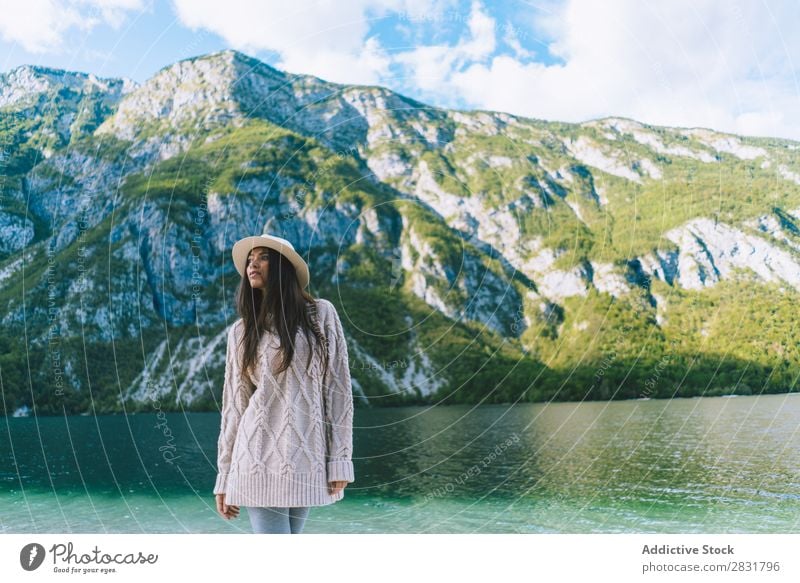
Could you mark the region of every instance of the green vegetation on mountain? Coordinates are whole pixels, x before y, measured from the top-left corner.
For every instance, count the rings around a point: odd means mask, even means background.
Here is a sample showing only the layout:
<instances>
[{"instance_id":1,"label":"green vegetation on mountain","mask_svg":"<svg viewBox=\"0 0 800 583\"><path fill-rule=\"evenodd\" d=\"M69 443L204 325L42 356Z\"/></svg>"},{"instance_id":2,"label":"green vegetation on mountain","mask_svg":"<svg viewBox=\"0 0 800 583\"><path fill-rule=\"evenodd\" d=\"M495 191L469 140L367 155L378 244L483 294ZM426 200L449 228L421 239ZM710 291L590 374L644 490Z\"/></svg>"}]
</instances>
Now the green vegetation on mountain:
<instances>
[{"instance_id":1,"label":"green vegetation on mountain","mask_svg":"<svg viewBox=\"0 0 800 583\"><path fill-rule=\"evenodd\" d=\"M7 415L26 406L49 414L153 410L210 410L219 407L225 328L234 320L233 295L239 277L230 261L230 244L271 222L275 233L291 239L311 264L311 293L335 303L346 330L357 403L376 405L679 397L795 391L800 367L800 338L792 314L800 295L800 144L786 140L748 138L710 131L654 127L617 117L579 124L526 119L493 112L453 112L427 107L379 88L335 86L311 77L287 76L233 51L184 61L205 66L200 78L170 67L125 96L75 76L46 90L0 109L0 314L0 376ZM197 95L175 107L175 93ZM0 90L13 81L0 75Z\"/></svg>"}]
</instances>

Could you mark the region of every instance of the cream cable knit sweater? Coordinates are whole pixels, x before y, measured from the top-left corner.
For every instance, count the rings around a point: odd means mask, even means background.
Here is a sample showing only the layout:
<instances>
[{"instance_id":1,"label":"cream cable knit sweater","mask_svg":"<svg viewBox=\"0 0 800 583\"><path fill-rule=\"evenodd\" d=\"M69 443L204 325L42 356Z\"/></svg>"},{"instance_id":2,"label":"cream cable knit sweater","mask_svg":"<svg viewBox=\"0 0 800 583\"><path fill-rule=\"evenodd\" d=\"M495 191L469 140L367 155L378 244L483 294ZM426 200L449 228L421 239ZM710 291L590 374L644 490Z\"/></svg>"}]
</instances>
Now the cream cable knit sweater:
<instances>
[{"instance_id":1,"label":"cream cable knit sweater","mask_svg":"<svg viewBox=\"0 0 800 583\"><path fill-rule=\"evenodd\" d=\"M318 299L317 310L320 327L329 344L329 366L326 375L322 371L322 356L317 349L309 371L305 369L310 345L300 329L295 340L296 350L291 366L275 377L267 365L278 360L279 336L271 333L264 334L259 347L258 374L243 379L240 374L239 344L244 331L241 318L231 326L228 335L220 434L218 442L218 474L213 493L226 493L226 503L231 505L292 507L326 505L343 499L344 490L332 496L327 489L330 481L355 481L352 460L352 429L353 405L347 346L339 317L331 301Z\"/></svg>"}]
</instances>

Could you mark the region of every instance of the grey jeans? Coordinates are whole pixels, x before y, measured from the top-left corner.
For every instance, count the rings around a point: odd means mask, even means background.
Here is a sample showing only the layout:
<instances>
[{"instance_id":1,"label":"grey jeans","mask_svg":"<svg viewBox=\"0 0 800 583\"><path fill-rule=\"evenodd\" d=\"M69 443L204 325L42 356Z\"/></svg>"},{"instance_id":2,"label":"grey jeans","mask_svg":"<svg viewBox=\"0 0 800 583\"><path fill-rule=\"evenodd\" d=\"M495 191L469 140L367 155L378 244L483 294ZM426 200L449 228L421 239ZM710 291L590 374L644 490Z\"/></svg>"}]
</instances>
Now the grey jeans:
<instances>
[{"instance_id":1,"label":"grey jeans","mask_svg":"<svg viewBox=\"0 0 800 583\"><path fill-rule=\"evenodd\" d=\"M281 534L298 534L302 532L310 507L246 507L254 533Z\"/></svg>"}]
</instances>

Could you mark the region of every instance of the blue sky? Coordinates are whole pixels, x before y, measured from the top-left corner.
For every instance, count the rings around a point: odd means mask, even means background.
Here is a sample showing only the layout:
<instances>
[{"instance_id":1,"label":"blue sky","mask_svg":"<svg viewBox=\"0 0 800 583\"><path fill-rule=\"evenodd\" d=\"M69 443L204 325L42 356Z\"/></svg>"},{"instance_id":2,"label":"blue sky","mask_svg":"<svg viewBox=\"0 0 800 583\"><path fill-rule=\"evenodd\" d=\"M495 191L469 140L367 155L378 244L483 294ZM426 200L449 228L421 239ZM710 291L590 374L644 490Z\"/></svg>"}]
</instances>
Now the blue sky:
<instances>
[{"instance_id":1,"label":"blue sky","mask_svg":"<svg viewBox=\"0 0 800 583\"><path fill-rule=\"evenodd\" d=\"M558 1L418 0L223 0L0 0L0 72L27 63L93 73L102 77L127 77L142 83L166 65L190 57L232 47L292 73L308 73L334 82L382 85L425 102L439 106L496 110L542 119L579 122L615 114L658 125L711 128L747 135L787 137L800 140L800 38L800 3L795 1L719 0L562 0Z\"/></svg>"}]
</instances>

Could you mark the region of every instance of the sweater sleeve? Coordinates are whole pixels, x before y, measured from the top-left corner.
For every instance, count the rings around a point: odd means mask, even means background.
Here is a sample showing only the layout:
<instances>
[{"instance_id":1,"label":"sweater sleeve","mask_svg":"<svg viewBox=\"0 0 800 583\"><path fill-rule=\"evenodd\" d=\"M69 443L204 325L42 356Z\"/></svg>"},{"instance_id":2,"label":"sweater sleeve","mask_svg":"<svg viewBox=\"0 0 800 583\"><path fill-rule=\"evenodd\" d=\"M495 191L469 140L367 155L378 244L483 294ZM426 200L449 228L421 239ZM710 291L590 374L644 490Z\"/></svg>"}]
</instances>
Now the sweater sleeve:
<instances>
[{"instance_id":1,"label":"sweater sleeve","mask_svg":"<svg viewBox=\"0 0 800 583\"><path fill-rule=\"evenodd\" d=\"M354 467L352 461L353 403L348 351L342 326L338 314L332 304L330 304L325 333L329 343L329 364L323 378L323 383L327 404L325 414L325 422L327 430L327 480L354 482Z\"/></svg>"},{"instance_id":2,"label":"sweater sleeve","mask_svg":"<svg viewBox=\"0 0 800 583\"><path fill-rule=\"evenodd\" d=\"M221 424L218 445L217 477L213 492L214 494L225 493L233 448L240 420L249 402L253 387L247 380L241 378L235 330L237 325L235 323L228 332L224 383L222 397Z\"/></svg>"}]
</instances>

